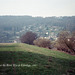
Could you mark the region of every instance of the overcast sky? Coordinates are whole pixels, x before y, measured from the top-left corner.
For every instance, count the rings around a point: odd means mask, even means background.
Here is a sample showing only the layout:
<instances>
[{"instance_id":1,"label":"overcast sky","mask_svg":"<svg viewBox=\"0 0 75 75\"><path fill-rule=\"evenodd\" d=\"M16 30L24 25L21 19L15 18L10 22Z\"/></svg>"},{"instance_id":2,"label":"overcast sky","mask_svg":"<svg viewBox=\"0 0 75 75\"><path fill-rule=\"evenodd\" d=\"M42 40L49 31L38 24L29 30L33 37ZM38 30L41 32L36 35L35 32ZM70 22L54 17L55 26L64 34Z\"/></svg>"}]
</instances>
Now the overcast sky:
<instances>
[{"instance_id":1,"label":"overcast sky","mask_svg":"<svg viewBox=\"0 0 75 75\"><path fill-rule=\"evenodd\" d=\"M51 16L75 16L75 0L0 0L0 15L23 15L38 16L44 16L42 17Z\"/></svg>"}]
</instances>

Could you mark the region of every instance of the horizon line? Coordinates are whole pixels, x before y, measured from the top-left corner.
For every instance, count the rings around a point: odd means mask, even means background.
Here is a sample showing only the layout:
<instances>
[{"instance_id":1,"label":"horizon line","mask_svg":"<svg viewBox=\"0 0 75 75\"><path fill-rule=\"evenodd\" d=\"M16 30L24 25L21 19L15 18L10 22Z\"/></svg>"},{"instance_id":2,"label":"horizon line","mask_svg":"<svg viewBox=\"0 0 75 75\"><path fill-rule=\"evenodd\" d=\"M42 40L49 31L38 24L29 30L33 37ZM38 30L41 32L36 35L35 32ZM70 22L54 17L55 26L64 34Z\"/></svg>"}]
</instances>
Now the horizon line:
<instances>
[{"instance_id":1,"label":"horizon line","mask_svg":"<svg viewBox=\"0 0 75 75\"><path fill-rule=\"evenodd\" d=\"M10 15L0 15L1 16L26 16L37 17L44 17L42 18L49 17L70 17L75 16L75 15L70 15L58 16L38 16L26 15L12 15L8 14Z\"/></svg>"}]
</instances>

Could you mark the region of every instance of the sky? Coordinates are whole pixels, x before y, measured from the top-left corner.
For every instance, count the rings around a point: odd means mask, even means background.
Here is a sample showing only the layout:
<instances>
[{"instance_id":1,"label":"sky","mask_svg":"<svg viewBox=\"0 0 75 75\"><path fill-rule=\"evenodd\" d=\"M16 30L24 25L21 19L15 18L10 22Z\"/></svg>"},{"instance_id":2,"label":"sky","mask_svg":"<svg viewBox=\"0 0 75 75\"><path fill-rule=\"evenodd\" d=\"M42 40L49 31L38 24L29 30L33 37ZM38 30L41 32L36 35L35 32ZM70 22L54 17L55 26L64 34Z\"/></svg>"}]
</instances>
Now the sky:
<instances>
[{"instance_id":1,"label":"sky","mask_svg":"<svg viewBox=\"0 0 75 75\"><path fill-rule=\"evenodd\" d=\"M37 16L45 17L54 16L75 16L75 0L0 0L0 15L22 15Z\"/></svg>"}]
</instances>

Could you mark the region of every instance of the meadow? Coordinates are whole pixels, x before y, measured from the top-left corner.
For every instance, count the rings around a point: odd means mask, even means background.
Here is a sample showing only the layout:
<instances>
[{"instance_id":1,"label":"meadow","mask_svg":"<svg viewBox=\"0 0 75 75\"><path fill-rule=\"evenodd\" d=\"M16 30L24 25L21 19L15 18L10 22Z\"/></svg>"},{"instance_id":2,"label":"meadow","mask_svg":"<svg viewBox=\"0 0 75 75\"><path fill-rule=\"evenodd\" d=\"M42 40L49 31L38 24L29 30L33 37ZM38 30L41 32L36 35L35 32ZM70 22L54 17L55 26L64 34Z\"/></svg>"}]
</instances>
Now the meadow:
<instances>
[{"instance_id":1,"label":"meadow","mask_svg":"<svg viewBox=\"0 0 75 75\"><path fill-rule=\"evenodd\" d=\"M75 56L62 52L50 49L43 48L31 45L20 43L1 43L0 46L0 75L75 75Z\"/></svg>"}]
</instances>

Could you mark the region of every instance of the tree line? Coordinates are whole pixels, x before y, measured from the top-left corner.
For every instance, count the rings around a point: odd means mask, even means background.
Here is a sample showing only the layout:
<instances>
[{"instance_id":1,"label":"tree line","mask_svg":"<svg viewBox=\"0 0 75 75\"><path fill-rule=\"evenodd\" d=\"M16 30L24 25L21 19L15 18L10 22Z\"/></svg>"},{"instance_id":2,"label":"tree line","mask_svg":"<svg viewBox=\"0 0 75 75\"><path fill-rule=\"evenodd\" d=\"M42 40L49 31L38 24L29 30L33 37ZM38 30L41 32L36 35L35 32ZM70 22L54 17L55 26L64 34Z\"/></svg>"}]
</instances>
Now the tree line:
<instances>
[{"instance_id":1,"label":"tree line","mask_svg":"<svg viewBox=\"0 0 75 75\"><path fill-rule=\"evenodd\" d=\"M64 31L66 28L66 30L70 30L71 31L75 30L75 16L65 16L61 17L63 16L59 17L48 17L42 18L44 17L39 17L25 16L0 16L0 28L4 30L13 30L13 27L15 31L17 31L21 30L21 29L23 26L36 25L36 26L40 24L40 25L44 25L49 26L47 25L54 26L59 26L64 27Z\"/></svg>"}]
</instances>

